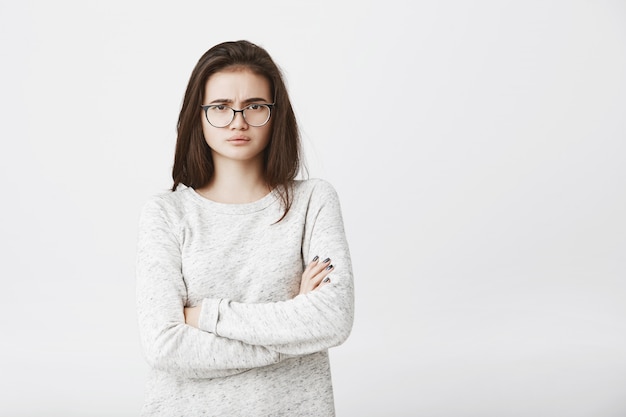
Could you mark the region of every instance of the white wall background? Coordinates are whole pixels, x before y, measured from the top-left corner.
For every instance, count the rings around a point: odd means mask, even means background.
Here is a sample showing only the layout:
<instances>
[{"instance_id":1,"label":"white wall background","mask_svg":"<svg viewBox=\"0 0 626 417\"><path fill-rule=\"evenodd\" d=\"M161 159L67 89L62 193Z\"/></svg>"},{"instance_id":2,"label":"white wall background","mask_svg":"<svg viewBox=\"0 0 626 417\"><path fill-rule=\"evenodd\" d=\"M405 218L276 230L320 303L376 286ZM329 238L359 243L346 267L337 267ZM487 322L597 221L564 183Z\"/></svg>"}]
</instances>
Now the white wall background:
<instances>
[{"instance_id":1,"label":"white wall background","mask_svg":"<svg viewBox=\"0 0 626 417\"><path fill-rule=\"evenodd\" d=\"M617 1L314 1L84 1L0 1L0 173L3 185L0 209L0 325L0 416L136 416L141 405L146 367L139 350L134 307L134 257L137 216L146 198L169 187L176 121L187 79L199 56L214 43L246 38L267 48L285 72L304 137L311 175L332 181L341 196L357 285L357 316L351 339L331 352L338 416L518 417L616 417L626 415L626 2Z\"/></svg>"}]
</instances>

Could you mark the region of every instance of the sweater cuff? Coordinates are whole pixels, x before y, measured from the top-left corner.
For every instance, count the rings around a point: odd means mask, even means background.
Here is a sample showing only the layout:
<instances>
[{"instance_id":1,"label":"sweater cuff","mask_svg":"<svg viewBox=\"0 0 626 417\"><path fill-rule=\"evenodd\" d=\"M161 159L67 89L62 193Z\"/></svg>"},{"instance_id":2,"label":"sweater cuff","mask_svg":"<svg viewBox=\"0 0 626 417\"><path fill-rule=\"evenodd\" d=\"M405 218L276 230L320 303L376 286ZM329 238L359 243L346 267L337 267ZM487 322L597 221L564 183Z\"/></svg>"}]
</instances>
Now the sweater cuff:
<instances>
[{"instance_id":1,"label":"sweater cuff","mask_svg":"<svg viewBox=\"0 0 626 417\"><path fill-rule=\"evenodd\" d=\"M204 298L202 302L202 306L198 323L198 328L204 331L206 331L217 335L216 329L217 323L219 316L219 307L221 299Z\"/></svg>"}]
</instances>

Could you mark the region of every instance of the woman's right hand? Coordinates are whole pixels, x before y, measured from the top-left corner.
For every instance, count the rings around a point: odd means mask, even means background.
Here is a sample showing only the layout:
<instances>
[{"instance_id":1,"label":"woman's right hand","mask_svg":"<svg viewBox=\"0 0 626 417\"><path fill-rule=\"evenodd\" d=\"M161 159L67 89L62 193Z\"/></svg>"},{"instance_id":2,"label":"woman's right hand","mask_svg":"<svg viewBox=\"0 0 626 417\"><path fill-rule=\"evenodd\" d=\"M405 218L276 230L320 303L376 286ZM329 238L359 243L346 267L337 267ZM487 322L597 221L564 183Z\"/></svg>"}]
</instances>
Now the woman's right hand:
<instances>
[{"instance_id":1,"label":"woman's right hand","mask_svg":"<svg viewBox=\"0 0 626 417\"><path fill-rule=\"evenodd\" d=\"M299 295L307 293L330 283L330 279L328 276L332 271L334 267L331 263L330 257L320 262L318 255L316 256L307 266L302 275Z\"/></svg>"}]
</instances>

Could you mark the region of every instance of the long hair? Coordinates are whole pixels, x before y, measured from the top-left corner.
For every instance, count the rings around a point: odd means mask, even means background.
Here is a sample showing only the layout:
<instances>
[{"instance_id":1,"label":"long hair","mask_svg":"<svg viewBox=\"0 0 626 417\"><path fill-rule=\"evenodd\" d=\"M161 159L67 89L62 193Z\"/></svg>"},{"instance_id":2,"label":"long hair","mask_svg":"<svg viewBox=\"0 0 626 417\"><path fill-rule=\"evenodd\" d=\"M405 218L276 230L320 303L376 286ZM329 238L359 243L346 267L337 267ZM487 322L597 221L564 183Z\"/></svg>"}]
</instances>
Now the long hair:
<instances>
[{"instance_id":1,"label":"long hair","mask_svg":"<svg viewBox=\"0 0 626 417\"><path fill-rule=\"evenodd\" d=\"M202 55L192 72L184 97L177 125L177 140L172 175L173 181L172 192L181 184L194 188L206 186L214 174L214 165L210 149L205 140L202 129L202 112L200 107L203 103L206 82L213 73L232 68L245 68L268 79L273 95L272 124L270 140L263 153L264 170L263 174L267 185L278 192L284 208L283 214L279 221L285 217L291 206L293 181L298 174L301 164L300 134L281 71L265 49L248 41L242 40L222 43L214 46Z\"/></svg>"}]
</instances>

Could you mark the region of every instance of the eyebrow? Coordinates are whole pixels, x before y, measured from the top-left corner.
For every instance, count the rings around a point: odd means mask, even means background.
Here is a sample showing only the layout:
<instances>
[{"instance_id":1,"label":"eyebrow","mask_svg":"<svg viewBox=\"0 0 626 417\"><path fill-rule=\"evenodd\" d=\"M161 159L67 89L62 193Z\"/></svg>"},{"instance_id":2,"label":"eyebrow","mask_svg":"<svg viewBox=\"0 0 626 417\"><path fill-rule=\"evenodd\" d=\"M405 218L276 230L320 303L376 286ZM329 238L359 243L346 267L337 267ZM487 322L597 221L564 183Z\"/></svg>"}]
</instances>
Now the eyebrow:
<instances>
[{"instance_id":1,"label":"eyebrow","mask_svg":"<svg viewBox=\"0 0 626 417\"><path fill-rule=\"evenodd\" d=\"M247 104L256 102L260 102L269 103L270 101L260 97L257 97L253 98L249 98L242 101L243 104ZM215 104L219 103L232 104L234 100L224 98L221 98L213 100L208 104Z\"/></svg>"}]
</instances>

